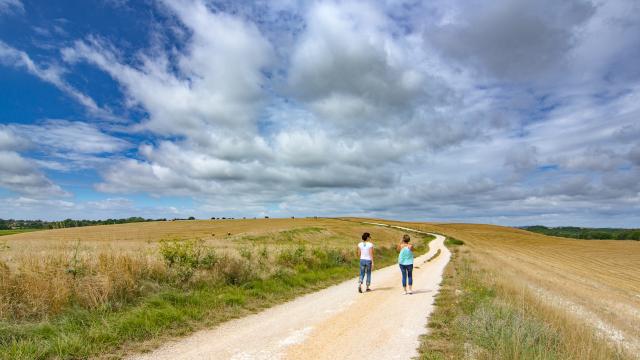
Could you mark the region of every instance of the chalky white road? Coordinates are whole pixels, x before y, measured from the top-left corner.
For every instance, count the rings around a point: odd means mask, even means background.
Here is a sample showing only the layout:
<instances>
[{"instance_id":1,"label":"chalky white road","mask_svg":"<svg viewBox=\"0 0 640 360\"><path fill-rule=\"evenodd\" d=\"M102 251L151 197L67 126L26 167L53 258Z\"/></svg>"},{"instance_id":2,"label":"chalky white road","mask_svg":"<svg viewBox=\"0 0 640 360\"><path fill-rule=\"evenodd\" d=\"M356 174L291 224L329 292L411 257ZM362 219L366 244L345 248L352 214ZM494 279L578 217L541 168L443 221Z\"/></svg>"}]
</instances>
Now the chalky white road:
<instances>
[{"instance_id":1,"label":"chalky white road","mask_svg":"<svg viewBox=\"0 0 640 360\"><path fill-rule=\"evenodd\" d=\"M438 291L444 268L452 255L443 243L444 237L436 234L436 239L431 242L429 253L414 259L414 295L404 295L401 284L401 274L397 265L375 270L372 275L372 291L361 294L357 292L357 279L353 279L243 318L230 321L211 329L200 331L188 337L169 342L152 352L133 356L130 359L360 359L410 359L418 354L419 336L427 332L426 324L433 309L434 298ZM440 255L431 261L426 261L440 249Z\"/></svg>"}]
</instances>

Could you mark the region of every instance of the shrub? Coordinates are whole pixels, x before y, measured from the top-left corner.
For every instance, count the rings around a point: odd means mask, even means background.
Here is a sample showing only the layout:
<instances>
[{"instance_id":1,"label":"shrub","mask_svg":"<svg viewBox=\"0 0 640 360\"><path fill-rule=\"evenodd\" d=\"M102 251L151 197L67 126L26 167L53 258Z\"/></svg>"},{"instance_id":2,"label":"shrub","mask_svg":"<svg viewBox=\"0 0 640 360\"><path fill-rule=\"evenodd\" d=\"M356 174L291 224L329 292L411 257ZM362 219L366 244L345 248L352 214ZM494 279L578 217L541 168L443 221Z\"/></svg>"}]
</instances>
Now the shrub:
<instances>
[{"instance_id":1,"label":"shrub","mask_svg":"<svg viewBox=\"0 0 640 360\"><path fill-rule=\"evenodd\" d=\"M282 250L279 254L277 259L277 263L283 266L292 267L296 267L294 266L302 264L305 262L305 258L306 248L302 245L300 245L294 249L291 248Z\"/></svg>"},{"instance_id":2,"label":"shrub","mask_svg":"<svg viewBox=\"0 0 640 360\"><path fill-rule=\"evenodd\" d=\"M464 245L464 241L451 237L447 237L446 242L445 240L445 245L450 246L457 246Z\"/></svg>"},{"instance_id":3,"label":"shrub","mask_svg":"<svg viewBox=\"0 0 640 360\"><path fill-rule=\"evenodd\" d=\"M220 262L220 271L223 276L223 280L226 284L233 285L239 285L244 283L254 278L256 274L253 273L248 265L248 262L246 261L228 256L225 256Z\"/></svg>"},{"instance_id":4,"label":"shrub","mask_svg":"<svg viewBox=\"0 0 640 360\"><path fill-rule=\"evenodd\" d=\"M196 270L201 268L210 269L216 264L217 260L216 254L213 249L209 249L204 246L204 241L200 239L187 240L174 239L170 240L161 240L159 250L166 264L173 271L176 276L176 280L183 284L189 281L193 276Z\"/></svg>"}]
</instances>

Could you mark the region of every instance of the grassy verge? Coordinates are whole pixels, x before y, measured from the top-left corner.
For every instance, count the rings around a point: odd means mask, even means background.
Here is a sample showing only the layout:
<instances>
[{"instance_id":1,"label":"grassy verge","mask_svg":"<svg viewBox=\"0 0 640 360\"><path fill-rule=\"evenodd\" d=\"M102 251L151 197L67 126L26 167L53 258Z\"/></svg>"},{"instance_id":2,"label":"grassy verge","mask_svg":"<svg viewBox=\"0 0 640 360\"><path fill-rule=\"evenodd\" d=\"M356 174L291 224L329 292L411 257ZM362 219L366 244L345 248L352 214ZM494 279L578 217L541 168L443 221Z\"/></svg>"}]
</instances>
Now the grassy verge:
<instances>
[{"instance_id":1,"label":"grassy verge","mask_svg":"<svg viewBox=\"0 0 640 360\"><path fill-rule=\"evenodd\" d=\"M442 287L436 299L436 308L429 321L430 333L421 338L420 359L604 359L626 359L625 355L613 348L589 329L562 311L550 307L537 300L533 295L511 283L502 281L500 274L487 272L472 260L468 252L454 245L450 247L452 251L452 259L445 271Z\"/></svg>"},{"instance_id":2,"label":"grassy verge","mask_svg":"<svg viewBox=\"0 0 640 360\"><path fill-rule=\"evenodd\" d=\"M44 359L51 358L72 359L99 356L111 358L121 356L127 352L150 347L171 336L186 334L195 330L254 312L291 299L299 295L323 288L355 276L358 267L357 260L350 253L327 249L302 250L297 249L281 253L277 256L278 267L274 274L264 278L232 277L222 281L198 281L186 289L177 285L164 288L154 294L119 307L104 307L93 309L78 307L67 309L59 315L37 322L0 322L0 359ZM390 265L396 261L397 253L393 248L379 248L376 252L376 263L380 266ZM167 246L166 251L172 261L182 261L184 255L174 248ZM428 237L416 250L419 254L426 252Z\"/></svg>"}]
</instances>

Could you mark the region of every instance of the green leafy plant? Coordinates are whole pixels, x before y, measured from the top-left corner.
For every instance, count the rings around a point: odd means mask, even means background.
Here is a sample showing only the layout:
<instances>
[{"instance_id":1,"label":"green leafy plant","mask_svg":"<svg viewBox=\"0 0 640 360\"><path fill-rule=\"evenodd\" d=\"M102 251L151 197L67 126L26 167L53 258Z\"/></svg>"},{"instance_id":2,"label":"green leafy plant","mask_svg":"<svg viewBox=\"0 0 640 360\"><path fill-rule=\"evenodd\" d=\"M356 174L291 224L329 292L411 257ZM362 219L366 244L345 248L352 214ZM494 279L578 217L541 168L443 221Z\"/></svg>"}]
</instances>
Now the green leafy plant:
<instances>
[{"instance_id":1,"label":"green leafy plant","mask_svg":"<svg viewBox=\"0 0 640 360\"><path fill-rule=\"evenodd\" d=\"M184 283L188 282L193 276L196 270L201 269L210 269L214 267L219 260L213 249L209 249L204 246L204 241L200 239L183 240L181 239L172 239L168 240L161 240L159 250L167 266L175 272L177 282Z\"/></svg>"}]
</instances>

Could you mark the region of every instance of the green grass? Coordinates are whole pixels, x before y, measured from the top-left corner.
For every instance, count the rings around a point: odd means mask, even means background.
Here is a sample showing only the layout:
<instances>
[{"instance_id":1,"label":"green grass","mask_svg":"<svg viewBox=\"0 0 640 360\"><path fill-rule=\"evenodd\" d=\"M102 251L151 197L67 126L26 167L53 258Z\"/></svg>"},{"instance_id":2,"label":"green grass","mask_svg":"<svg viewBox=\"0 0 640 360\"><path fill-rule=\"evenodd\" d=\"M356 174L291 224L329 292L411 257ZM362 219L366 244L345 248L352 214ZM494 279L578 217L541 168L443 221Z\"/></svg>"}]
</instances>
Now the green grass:
<instances>
[{"instance_id":1,"label":"green grass","mask_svg":"<svg viewBox=\"0 0 640 360\"><path fill-rule=\"evenodd\" d=\"M27 232L38 231L43 229L13 229L11 230L0 230L0 236L17 234Z\"/></svg>"},{"instance_id":2,"label":"green grass","mask_svg":"<svg viewBox=\"0 0 640 360\"><path fill-rule=\"evenodd\" d=\"M464 245L464 241L451 237L447 237L444 243L446 247L447 246L457 246Z\"/></svg>"},{"instance_id":3,"label":"green grass","mask_svg":"<svg viewBox=\"0 0 640 360\"><path fill-rule=\"evenodd\" d=\"M132 349L138 349L143 342L156 342L251 313L288 300L302 294L326 287L357 275L358 268L357 259L341 259L337 252L316 249L309 261L294 263L284 266L275 275L265 279L254 279L235 285L220 283L211 284L201 283L195 288L187 290L179 288L168 289L116 310L107 308L92 311L84 309L69 309L60 315L38 323L0 323L0 359L76 359L108 354L117 357ZM376 254L376 261L380 267L396 263L397 253L393 248L378 248ZM425 242L416 247L417 254L424 253L428 247Z\"/></svg>"},{"instance_id":4,"label":"green grass","mask_svg":"<svg viewBox=\"0 0 640 360\"><path fill-rule=\"evenodd\" d=\"M279 231L275 233L260 235L251 235L245 236L241 239L248 241L256 243L292 243L301 236L313 234L317 234L321 233L327 229L319 227L307 227L303 228Z\"/></svg>"},{"instance_id":5,"label":"green grass","mask_svg":"<svg viewBox=\"0 0 640 360\"><path fill-rule=\"evenodd\" d=\"M451 261L445 272L441 289L435 300L436 308L429 321L430 334L421 337L420 359L436 360L445 359L577 359L625 359L623 355L587 329L581 324L563 320L562 316L519 294L507 291L493 283L490 276L480 269L457 249L453 247Z\"/></svg>"}]
</instances>

